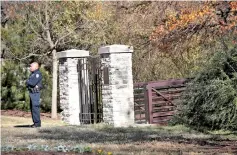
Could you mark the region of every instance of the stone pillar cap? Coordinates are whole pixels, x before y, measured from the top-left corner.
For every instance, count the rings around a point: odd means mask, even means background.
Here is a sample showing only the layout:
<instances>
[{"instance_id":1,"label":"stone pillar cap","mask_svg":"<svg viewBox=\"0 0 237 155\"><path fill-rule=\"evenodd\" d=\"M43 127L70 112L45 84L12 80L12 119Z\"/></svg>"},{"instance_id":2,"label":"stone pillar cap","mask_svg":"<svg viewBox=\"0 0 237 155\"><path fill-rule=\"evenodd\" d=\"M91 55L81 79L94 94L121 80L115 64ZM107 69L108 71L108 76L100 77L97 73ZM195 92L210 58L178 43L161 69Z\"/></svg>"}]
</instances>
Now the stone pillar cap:
<instances>
[{"instance_id":1,"label":"stone pillar cap","mask_svg":"<svg viewBox=\"0 0 237 155\"><path fill-rule=\"evenodd\" d=\"M129 46L125 45L113 44L115 45L104 46L99 48L98 52L99 54L112 53L132 53L133 51L133 46Z\"/></svg>"},{"instance_id":2,"label":"stone pillar cap","mask_svg":"<svg viewBox=\"0 0 237 155\"><path fill-rule=\"evenodd\" d=\"M62 52L57 52L57 58L73 58L84 57L88 57L89 55L89 51L84 50L70 49L71 50L61 51Z\"/></svg>"}]
</instances>

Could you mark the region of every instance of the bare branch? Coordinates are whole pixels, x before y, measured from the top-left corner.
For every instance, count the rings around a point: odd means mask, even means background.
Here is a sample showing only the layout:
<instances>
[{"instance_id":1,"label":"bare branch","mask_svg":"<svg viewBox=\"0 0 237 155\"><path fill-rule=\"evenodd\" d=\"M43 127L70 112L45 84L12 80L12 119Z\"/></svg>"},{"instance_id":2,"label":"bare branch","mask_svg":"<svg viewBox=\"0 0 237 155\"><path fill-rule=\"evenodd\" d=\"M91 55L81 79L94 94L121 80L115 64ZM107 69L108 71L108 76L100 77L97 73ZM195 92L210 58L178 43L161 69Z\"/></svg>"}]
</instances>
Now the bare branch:
<instances>
[{"instance_id":1,"label":"bare branch","mask_svg":"<svg viewBox=\"0 0 237 155\"><path fill-rule=\"evenodd\" d=\"M87 24L87 27L80 27L82 26L78 24L81 22L79 21L75 24L78 25L80 26L78 26L75 28L70 32L66 34L58 39L57 40L54 45L57 46L59 42L63 40L65 38L74 33L76 30L81 29L90 29L90 26L89 28Z\"/></svg>"},{"instance_id":2,"label":"bare branch","mask_svg":"<svg viewBox=\"0 0 237 155\"><path fill-rule=\"evenodd\" d=\"M39 11L38 9L39 22L42 23L41 13L41 9L42 8L38 7Z\"/></svg>"},{"instance_id":3,"label":"bare branch","mask_svg":"<svg viewBox=\"0 0 237 155\"><path fill-rule=\"evenodd\" d=\"M52 49L56 46L55 45L52 40L51 37L51 36L49 28L49 24L48 9L48 2L46 2L45 11L45 18L46 26L45 24L46 28L47 40L49 44L51 49Z\"/></svg>"},{"instance_id":4,"label":"bare branch","mask_svg":"<svg viewBox=\"0 0 237 155\"><path fill-rule=\"evenodd\" d=\"M53 22L57 20L59 16L63 15L60 13L55 13L51 20Z\"/></svg>"},{"instance_id":5,"label":"bare branch","mask_svg":"<svg viewBox=\"0 0 237 155\"><path fill-rule=\"evenodd\" d=\"M80 28L79 26L74 29L74 30L63 36L56 40L58 41L55 42L55 46L57 46L59 42L63 40L63 39L67 37L73 33L75 33L73 32Z\"/></svg>"},{"instance_id":6,"label":"bare branch","mask_svg":"<svg viewBox=\"0 0 237 155\"><path fill-rule=\"evenodd\" d=\"M31 24L28 22L29 25L31 30L39 37L42 37L39 33L35 31Z\"/></svg>"},{"instance_id":7,"label":"bare branch","mask_svg":"<svg viewBox=\"0 0 237 155\"><path fill-rule=\"evenodd\" d=\"M19 61L21 61L29 58L33 56L40 57L41 57L51 54L52 51L50 51L46 53L42 54L30 53L30 54L25 56L21 58L18 57L13 54L12 52L8 51L13 57L13 59L15 59ZM37 51L39 51L38 49Z\"/></svg>"},{"instance_id":8,"label":"bare branch","mask_svg":"<svg viewBox=\"0 0 237 155\"><path fill-rule=\"evenodd\" d=\"M46 28L44 24L42 22L40 12L39 14L39 18L41 19L38 19L34 13L31 13L31 14L38 22L41 26L44 31Z\"/></svg>"}]
</instances>

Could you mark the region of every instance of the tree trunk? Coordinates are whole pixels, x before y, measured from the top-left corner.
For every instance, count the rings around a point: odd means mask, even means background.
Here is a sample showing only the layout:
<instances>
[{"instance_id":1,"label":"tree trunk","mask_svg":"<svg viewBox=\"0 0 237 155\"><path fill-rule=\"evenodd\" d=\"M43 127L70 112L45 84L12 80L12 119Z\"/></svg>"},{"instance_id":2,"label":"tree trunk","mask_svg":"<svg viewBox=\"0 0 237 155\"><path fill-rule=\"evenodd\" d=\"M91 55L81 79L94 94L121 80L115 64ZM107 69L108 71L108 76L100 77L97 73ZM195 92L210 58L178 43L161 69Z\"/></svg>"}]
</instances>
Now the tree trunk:
<instances>
[{"instance_id":1,"label":"tree trunk","mask_svg":"<svg viewBox=\"0 0 237 155\"><path fill-rule=\"evenodd\" d=\"M57 53L55 49L54 49L52 53L53 55L53 77L52 81L53 79L52 95L52 102L51 113L51 117L55 119L57 118L57 77L58 79L57 74L58 69L57 64L57 55L56 55Z\"/></svg>"}]
</instances>

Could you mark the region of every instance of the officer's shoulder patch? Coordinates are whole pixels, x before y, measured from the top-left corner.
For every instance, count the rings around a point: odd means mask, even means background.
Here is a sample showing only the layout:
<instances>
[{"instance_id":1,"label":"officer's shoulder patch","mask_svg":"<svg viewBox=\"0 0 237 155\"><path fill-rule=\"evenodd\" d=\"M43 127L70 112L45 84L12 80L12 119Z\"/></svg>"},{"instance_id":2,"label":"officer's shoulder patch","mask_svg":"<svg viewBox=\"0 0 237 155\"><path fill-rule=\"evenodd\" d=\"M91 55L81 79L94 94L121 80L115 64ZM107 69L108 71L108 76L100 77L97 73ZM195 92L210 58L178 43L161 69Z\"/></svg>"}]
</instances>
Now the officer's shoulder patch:
<instances>
[{"instance_id":1,"label":"officer's shoulder patch","mask_svg":"<svg viewBox=\"0 0 237 155\"><path fill-rule=\"evenodd\" d=\"M39 78L39 74L36 74L36 78Z\"/></svg>"}]
</instances>

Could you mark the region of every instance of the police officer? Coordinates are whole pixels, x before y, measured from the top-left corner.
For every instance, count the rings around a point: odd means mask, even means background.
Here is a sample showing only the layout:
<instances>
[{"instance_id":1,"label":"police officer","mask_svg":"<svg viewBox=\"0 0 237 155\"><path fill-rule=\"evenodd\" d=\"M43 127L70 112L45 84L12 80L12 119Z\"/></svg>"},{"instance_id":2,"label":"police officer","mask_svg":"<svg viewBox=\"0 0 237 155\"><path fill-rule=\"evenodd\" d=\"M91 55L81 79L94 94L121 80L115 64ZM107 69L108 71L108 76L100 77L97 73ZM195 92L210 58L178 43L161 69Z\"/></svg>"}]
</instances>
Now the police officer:
<instances>
[{"instance_id":1,"label":"police officer","mask_svg":"<svg viewBox=\"0 0 237 155\"><path fill-rule=\"evenodd\" d=\"M38 127L41 127L40 112L40 91L42 88L42 75L40 71L39 70L39 64L36 62L32 62L30 66L31 75L30 76L26 82L27 87L29 91L30 99L30 103L31 111L33 122L34 124L30 126L34 128Z\"/></svg>"}]
</instances>

